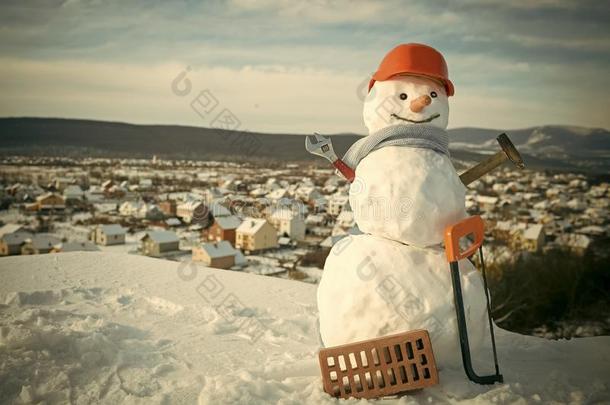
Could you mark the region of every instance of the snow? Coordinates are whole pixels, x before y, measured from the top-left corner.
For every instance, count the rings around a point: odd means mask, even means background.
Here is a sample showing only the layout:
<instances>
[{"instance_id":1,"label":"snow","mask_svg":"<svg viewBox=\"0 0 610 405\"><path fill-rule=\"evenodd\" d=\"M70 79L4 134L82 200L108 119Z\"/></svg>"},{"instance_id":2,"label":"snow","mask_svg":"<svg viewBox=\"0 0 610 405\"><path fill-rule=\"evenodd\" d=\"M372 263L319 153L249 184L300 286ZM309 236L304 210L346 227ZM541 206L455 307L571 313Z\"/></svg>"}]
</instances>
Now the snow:
<instances>
[{"instance_id":1,"label":"snow","mask_svg":"<svg viewBox=\"0 0 610 405\"><path fill-rule=\"evenodd\" d=\"M125 229L121 226L117 224L111 224L109 225L100 225L101 231L108 236L120 235L124 235L126 233L126 229Z\"/></svg>"},{"instance_id":2,"label":"snow","mask_svg":"<svg viewBox=\"0 0 610 405\"><path fill-rule=\"evenodd\" d=\"M444 87L439 83L422 77L410 76L400 76L384 81L377 81L365 98L363 110L363 118L366 126L371 134L389 125L405 122L391 116L395 114L406 119L421 121L428 119L438 113L438 118L432 120L429 124L443 129L447 129L449 113L449 104ZM428 96L434 91L438 96L430 99L431 103L418 112L411 109L411 103L420 97ZM408 97L404 100L399 97L403 92Z\"/></svg>"},{"instance_id":3,"label":"snow","mask_svg":"<svg viewBox=\"0 0 610 405\"><path fill-rule=\"evenodd\" d=\"M335 404L344 402L332 399L322 391L317 362L318 339L316 301L316 286L304 283L137 256L102 252L80 252L0 258L0 403L61 403L194 404ZM384 400L383 404L448 403L601 403L610 401L609 387L610 337L601 337L554 341L524 336L498 330L497 336L500 365L507 383L481 387L467 381L460 367L440 370L440 385L401 397ZM475 365L480 372L490 371L490 362L484 358L484 363ZM365 404L377 401L351 401L346 402Z\"/></svg>"},{"instance_id":4,"label":"snow","mask_svg":"<svg viewBox=\"0 0 610 405\"><path fill-rule=\"evenodd\" d=\"M461 365L461 359L450 274L444 250L437 248L420 249L371 235L347 236L334 245L326 261L318 291L318 306L320 317L320 329L322 341L328 347L399 333L408 330L427 329L431 337L438 366ZM466 317L469 324L469 335L472 353L479 353L485 335L487 322L485 297L481 276L467 259L459 262Z\"/></svg>"},{"instance_id":5,"label":"snow","mask_svg":"<svg viewBox=\"0 0 610 405\"><path fill-rule=\"evenodd\" d=\"M179 242L179 239L175 233L171 231L166 231L160 230L158 231L151 231L146 233L143 237L149 237L154 241L158 243L162 243Z\"/></svg>"},{"instance_id":6,"label":"snow","mask_svg":"<svg viewBox=\"0 0 610 405\"><path fill-rule=\"evenodd\" d=\"M200 245L203 250L205 250L210 258L218 258L230 256L234 256L238 251L226 240L222 240L222 241L210 243L204 243Z\"/></svg>"},{"instance_id":7,"label":"snow","mask_svg":"<svg viewBox=\"0 0 610 405\"><path fill-rule=\"evenodd\" d=\"M241 223L241 221L237 216L231 215L229 216L219 217L215 218L215 221L221 229L228 230L233 229L237 229Z\"/></svg>"},{"instance_id":8,"label":"snow","mask_svg":"<svg viewBox=\"0 0 610 405\"><path fill-rule=\"evenodd\" d=\"M465 187L461 182L449 158L432 150L395 146L388 146L374 151L361 161L356 170L356 179L351 185L349 198L356 222L362 232L384 237L418 247L423 247L442 243L445 226L458 222L465 217Z\"/></svg>"},{"instance_id":9,"label":"snow","mask_svg":"<svg viewBox=\"0 0 610 405\"><path fill-rule=\"evenodd\" d=\"M237 229L237 231L243 234L252 235L254 234L266 224L266 220L262 218L256 218L248 217L241 223Z\"/></svg>"},{"instance_id":10,"label":"snow","mask_svg":"<svg viewBox=\"0 0 610 405\"><path fill-rule=\"evenodd\" d=\"M24 229L23 225L15 224L6 224L1 227L0 228L0 238L1 238L5 235L11 234L19 232L22 232Z\"/></svg>"}]
</instances>

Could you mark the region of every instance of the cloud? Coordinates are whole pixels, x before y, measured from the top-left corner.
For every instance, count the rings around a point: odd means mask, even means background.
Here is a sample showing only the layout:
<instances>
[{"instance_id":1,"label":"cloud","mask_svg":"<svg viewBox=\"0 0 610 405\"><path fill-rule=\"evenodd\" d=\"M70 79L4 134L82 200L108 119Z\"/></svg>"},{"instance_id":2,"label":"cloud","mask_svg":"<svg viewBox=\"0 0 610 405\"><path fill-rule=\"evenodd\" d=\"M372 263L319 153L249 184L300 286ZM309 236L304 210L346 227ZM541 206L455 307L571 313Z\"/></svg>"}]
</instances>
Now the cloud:
<instances>
[{"instance_id":1,"label":"cloud","mask_svg":"<svg viewBox=\"0 0 610 405\"><path fill-rule=\"evenodd\" d=\"M355 91L390 48L401 42L425 42L439 49L448 61L451 77L457 88L450 125L482 125L492 127L520 127L537 119L550 123L571 120L573 124L610 127L610 118L600 112L609 105L601 89L610 85L608 8L603 2L549 0L540 2L516 0L490 3L480 0L453 2L408 1L286 0L232 0L208 2L78 1L3 2L0 6L0 53L3 57L0 108L1 115L53 115L203 125L184 99L168 98L167 83L188 64L199 87L209 88L235 112L249 129L282 132L322 132L364 131L360 119L361 105Z\"/></svg>"},{"instance_id":2,"label":"cloud","mask_svg":"<svg viewBox=\"0 0 610 405\"><path fill-rule=\"evenodd\" d=\"M362 104L360 91L367 77L327 70L303 69L282 66L231 68L192 67L187 76L193 87L187 96L178 96L171 91L172 80L187 67L177 62L145 66L132 64L96 63L73 61L35 62L17 59L0 59L0 85L4 90L0 96L0 116L60 116L144 123L157 123L208 126L218 112L225 107L233 112L242 123L242 129L286 133L310 133L315 131L325 133L351 132L366 133L361 118ZM490 89L483 84L459 87L457 95L451 99L450 127L473 126L503 128L519 128L546 123L575 124L589 126L609 126L602 92L593 98L584 99L577 93L553 98L541 91L536 95L523 94L519 88ZM209 114L198 115L190 104L204 90L209 90L218 101L218 107Z\"/></svg>"}]
</instances>

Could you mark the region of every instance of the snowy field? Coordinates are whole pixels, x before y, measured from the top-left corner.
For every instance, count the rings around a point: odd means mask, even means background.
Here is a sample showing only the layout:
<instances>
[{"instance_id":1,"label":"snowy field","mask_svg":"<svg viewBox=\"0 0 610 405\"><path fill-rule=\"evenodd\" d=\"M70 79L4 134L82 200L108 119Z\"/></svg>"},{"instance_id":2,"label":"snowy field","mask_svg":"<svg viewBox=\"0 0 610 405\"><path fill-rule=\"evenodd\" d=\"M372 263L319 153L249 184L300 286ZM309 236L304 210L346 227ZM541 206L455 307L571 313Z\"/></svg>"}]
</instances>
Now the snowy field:
<instances>
[{"instance_id":1,"label":"snowy field","mask_svg":"<svg viewBox=\"0 0 610 405\"><path fill-rule=\"evenodd\" d=\"M316 285L237 272L191 267L187 264L109 252L79 253L0 258L0 403L90 403L193 404L332 404L344 402L332 399L322 391L317 363L318 337L317 332ZM441 385L398 398L370 402L385 404L436 403L511 403L610 403L610 337L583 338L566 341L552 341L518 335L499 330L498 337L500 364L506 383L489 387L475 385L467 381L461 369L440 370ZM346 402L363 404L369 402L352 400ZM486 367L479 364L476 368L482 372Z\"/></svg>"}]
</instances>

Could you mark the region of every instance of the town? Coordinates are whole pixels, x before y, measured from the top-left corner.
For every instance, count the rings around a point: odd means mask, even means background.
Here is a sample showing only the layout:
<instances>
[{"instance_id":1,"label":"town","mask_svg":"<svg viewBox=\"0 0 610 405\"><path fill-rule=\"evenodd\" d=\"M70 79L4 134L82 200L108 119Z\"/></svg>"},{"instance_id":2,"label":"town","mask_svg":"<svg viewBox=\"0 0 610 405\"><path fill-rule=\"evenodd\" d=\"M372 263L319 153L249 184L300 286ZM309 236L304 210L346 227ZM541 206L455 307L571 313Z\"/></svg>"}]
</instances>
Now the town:
<instances>
[{"instance_id":1,"label":"town","mask_svg":"<svg viewBox=\"0 0 610 405\"><path fill-rule=\"evenodd\" d=\"M312 163L298 164L262 164L153 159L50 158L13 156L0 159L0 256L86 251L102 251L138 254L183 262L188 261L220 269L230 269L315 283L319 280L325 259L333 245L347 235L359 233L349 203L349 184L330 169ZM512 260L517 255L556 249L566 249L576 254L607 255L610 230L610 184L578 174L522 170L504 167L473 183L467 190L466 208L469 213L482 215L487 225L486 246L489 260Z\"/></svg>"}]
</instances>

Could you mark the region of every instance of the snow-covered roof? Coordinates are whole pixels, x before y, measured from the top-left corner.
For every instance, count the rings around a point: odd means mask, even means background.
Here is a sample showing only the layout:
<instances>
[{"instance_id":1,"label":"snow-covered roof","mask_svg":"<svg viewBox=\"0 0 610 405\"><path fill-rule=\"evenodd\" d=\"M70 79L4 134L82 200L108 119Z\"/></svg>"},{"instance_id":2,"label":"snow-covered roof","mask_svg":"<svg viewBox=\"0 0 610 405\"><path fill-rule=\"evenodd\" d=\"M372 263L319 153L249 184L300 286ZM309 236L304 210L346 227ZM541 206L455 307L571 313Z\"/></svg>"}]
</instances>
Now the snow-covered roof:
<instances>
[{"instance_id":1,"label":"snow-covered roof","mask_svg":"<svg viewBox=\"0 0 610 405\"><path fill-rule=\"evenodd\" d=\"M278 244L283 246L288 245L291 243L291 239L288 237L282 237L278 238Z\"/></svg>"},{"instance_id":2,"label":"snow-covered roof","mask_svg":"<svg viewBox=\"0 0 610 405\"><path fill-rule=\"evenodd\" d=\"M266 195L266 197L273 200L278 199L280 199L285 197L288 195L288 191L286 189L282 188L277 188L279 189L274 190Z\"/></svg>"},{"instance_id":3,"label":"snow-covered roof","mask_svg":"<svg viewBox=\"0 0 610 405\"><path fill-rule=\"evenodd\" d=\"M230 216L223 216L215 218L215 221L219 227L226 230L227 229L237 229L241 223L241 221L237 216L233 215L228 215Z\"/></svg>"},{"instance_id":4,"label":"snow-covered roof","mask_svg":"<svg viewBox=\"0 0 610 405\"><path fill-rule=\"evenodd\" d=\"M481 195L477 195L476 198L477 202L485 204L496 204L498 201L498 197Z\"/></svg>"},{"instance_id":5,"label":"snow-covered roof","mask_svg":"<svg viewBox=\"0 0 610 405\"><path fill-rule=\"evenodd\" d=\"M175 233L170 231L149 231L142 237L144 238L148 236L152 240L157 243L166 243L179 242L179 239Z\"/></svg>"},{"instance_id":6,"label":"snow-covered roof","mask_svg":"<svg viewBox=\"0 0 610 405\"><path fill-rule=\"evenodd\" d=\"M524 231L523 235L524 239L533 240L537 240L542 232L543 232L543 225L539 224L536 224L529 227Z\"/></svg>"},{"instance_id":7,"label":"snow-covered roof","mask_svg":"<svg viewBox=\"0 0 610 405\"><path fill-rule=\"evenodd\" d=\"M305 222L308 224L320 224L324 222L324 216L319 214L309 214L306 219Z\"/></svg>"},{"instance_id":8,"label":"snow-covered roof","mask_svg":"<svg viewBox=\"0 0 610 405\"><path fill-rule=\"evenodd\" d=\"M344 210L337 216L336 220L337 224L339 224L342 226L349 226L354 223L354 215L353 211L350 211Z\"/></svg>"},{"instance_id":9,"label":"snow-covered roof","mask_svg":"<svg viewBox=\"0 0 610 405\"><path fill-rule=\"evenodd\" d=\"M63 196L51 192L47 192L47 193L41 195L37 197L36 198L37 201L41 201L47 198L53 197L57 197L59 199L63 201L64 200Z\"/></svg>"},{"instance_id":10,"label":"snow-covered roof","mask_svg":"<svg viewBox=\"0 0 610 405\"><path fill-rule=\"evenodd\" d=\"M121 226L117 224L111 224L109 225L100 225L101 231L105 234L109 236L116 235L121 235L126 233L126 230Z\"/></svg>"},{"instance_id":11,"label":"snow-covered roof","mask_svg":"<svg viewBox=\"0 0 610 405\"><path fill-rule=\"evenodd\" d=\"M165 220L165 223L170 226L179 226L181 223L182 222L178 219L174 217L173 217Z\"/></svg>"},{"instance_id":12,"label":"snow-covered roof","mask_svg":"<svg viewBox=\"0 0 610 405\"><path fill-rule=\"evenodd\" d=\"M271 218L275 220L284 220L301 219L298 213L289 208L281 208L273 211L272 215L271 213Z\"/></svg>"},{"instance_id":13,"label":"snow-covered roof","mask_svg":"<svg viewBox=\"0 0 610 405\"><path fill-rule=\"evenodd\" d=\"M79 185L70 185L64 189L64 195L80 195L85 194Z\"/></svg>"},{"instance_id":14,"label":"snow-covered roof","mask_svg":"<svg viewBox=\"0 0 610 405\"><path fill-rule=\"evenodd\" d=\"M318 245L321 247L328 248L332 248L337 242L347 236L347 234L341 234L339 235L329 236L325 239Z\"/></svg>"},{"instance_id":15,"label":"snow-covered roof","mask_svg":"<svg viewBox=\"0 0 610 405\"><path fill-rule=\"evenodd\" d=\"M589 225L576 230L576 233L590 235L600 236L606 233L606 229L600 226L594 225Z\"/></svg>"},{"instance_id":16,"label":"snow-covered roof","mask_svg":"<svg viewBox=\"0 0 610 405\"><path fill-rule=\"evenodd\" d=\"M253 218L249 217L244 219L244 220L237 229L237 233L238 232L245 234L250 234L248 235L254 234L260 230L267 222L265 219L257 218Z\"/></svg>"},{"instance_id":17,"label":"snow-covered roof","mask_svg":"<svg viewBox=\"0 0 610 405\"><path fill-rule=\"evenodd\" d=\"M1 236L0 235L0 240L4 241L7 245L19 245L25 241L27 239L29 239L34 235L30 234L32 233L19 231L19 232L8 233Z\"/></svg>"},{"instance_id":18,"label":"snow-covered roof","mask_svg":"<svg viewBox=\"0 0 610 405\"><path fill-rule=\"evenodd\" d=\"M0 228L0 237L5 236L3 235L14 233L23 230L24 226L17 224L6 224Z\"/></svg>"},{"instance_id":19,"label":"snow-covered roof","mask_svg":"<svg viewBox=\"0 0 610 405\"><path fill-rule=\"evenodd\" d=\"M218 201L215 201L210 204L209 209L212 214L215 218L221 217L228 216L232 215L231 211L226 207L223 205Z\"/></svg>"},{"instance_id":20,"label":"snow-covered roof","mask_svg":"<svg viewBox=\"0 0 610 405\"><path fill-rule=\"evenodd\" d=\"M592 242L590 238L584 235L580 234L562 234L557 237L556 242L561 245L569 246L575 248L586 249Z\"/></svg>"},{"instance_id":21,"label":"snow-covered roof","mask_svg":"<svg viewBox=\"0 0 610 405\"><path fill-rule=\"evenodd\" d=\"M237 250L227 241L222 241L211 243L205 243L201 245L201 249L202 249L207 253L210 258L217 258L230 256L234 256Z\"/></svg>"},{"instance_id":22,"label":"snow-covered roof","mask_svg":"<svg viewBox=\"0 0 610 405\"><path fill-rule=\"evenodd\" d=\"M38 249L51 248L57 244L61 242L61 238L51 234L46 234L35 234L29 238L26 239L25 242L30 242Z\"/></svg>"},{"instance_id":23,"label":"snow-covered roof","mask_svg":"<svg viewBox=\"0 0 610 405\"><path fill-rule=\"evenodd\" d=\"M192 200L191 201L187 201L183 203L178 205L177 208L179 210L195 210L200 206L203 204L203 201Z\"/></svg>"}]
</instances>

